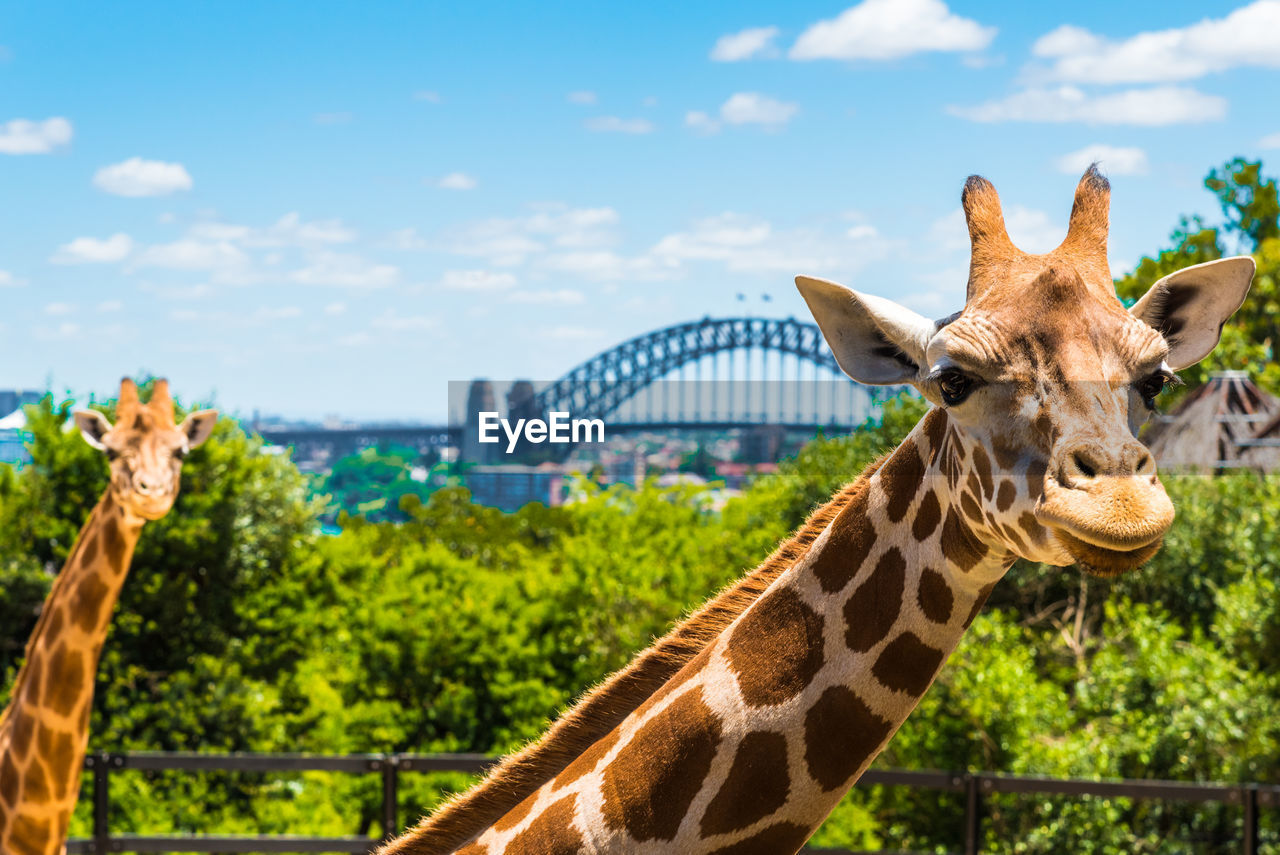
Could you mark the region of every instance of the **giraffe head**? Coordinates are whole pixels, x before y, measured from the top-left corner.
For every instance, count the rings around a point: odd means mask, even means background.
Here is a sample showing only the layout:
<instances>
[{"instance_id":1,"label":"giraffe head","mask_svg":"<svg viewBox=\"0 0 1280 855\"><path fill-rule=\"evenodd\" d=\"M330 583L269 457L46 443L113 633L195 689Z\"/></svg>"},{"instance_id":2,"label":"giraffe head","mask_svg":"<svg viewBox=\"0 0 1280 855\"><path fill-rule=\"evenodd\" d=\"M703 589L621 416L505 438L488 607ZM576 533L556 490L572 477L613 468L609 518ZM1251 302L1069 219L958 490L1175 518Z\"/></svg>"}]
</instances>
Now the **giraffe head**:
<instances>
[{"instance_id":1,"label":"giraffe head","mask_svg":"<svg viewBox=\"0 0 1280 855\"><path fill-rule=\"evenodd\" d=\"M1250 257L1227 258L1183 269L1161 279L1127 311L1115 295L1106 252L1110 188L1093 166L1078 184L1066 239L1052 252L1038 256L1017 250L1006 233L999 200L992 184L975 175L967 181L961 199L971 240L971 260L965 308L948 318L932 322L886 299L855 292L825 280L797 277L797 284L845 373L869 384L911 384L947 414L945 441L954 445L943 467L952 497L977 535L1024 558L1060 565L1075 563L1098 575L1113 575L1135 568L1155 554L1175 514L1150 454L1135 437L1173 373L1202 359L1217 345L1223 324L1242 303L1255 270Z\"/></svg>"},{"instance_id":2,"label":"giraffe head","mask_svg":"<svg viewBox=\"0 0 1280 855\"><path fill-rule=\"evenodd\" d=\"M73 418L87 443L107 454L111 472L110 491L120 505L140 520L153 520L164 516L172 507L178 492L182 462L189 450L204 442L213 430L218 411L205 409L193 412L179 426L174 423L174 405L165 379L156 380L149 403L141 403L135 382L126 377L122 382L117 405L116 424L112 425L100 412L89 410L76 411Z\"/></svg>"}]
</instances>

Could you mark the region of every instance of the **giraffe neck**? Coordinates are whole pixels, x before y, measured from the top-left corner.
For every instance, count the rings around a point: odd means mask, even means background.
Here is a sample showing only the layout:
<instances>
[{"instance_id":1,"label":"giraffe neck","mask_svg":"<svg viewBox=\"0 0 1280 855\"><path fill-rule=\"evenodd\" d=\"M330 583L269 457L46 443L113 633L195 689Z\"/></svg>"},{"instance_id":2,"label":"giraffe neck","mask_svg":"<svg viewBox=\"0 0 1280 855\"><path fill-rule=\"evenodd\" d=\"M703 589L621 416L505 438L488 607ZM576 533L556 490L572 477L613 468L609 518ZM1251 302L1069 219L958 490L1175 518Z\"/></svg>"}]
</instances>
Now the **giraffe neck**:
<instances>
[{"instance_id":1,"label":"giraffe neck","mask_svg":"<svg viewBox=\"0 0 1280 855\"><path fill-rule=\"evenodd\" d=\"M537 852L785 853L797 851L877 755L920 700L997 581L1012 563L1012 554L983 535L982 519L969 520L963 499L966 450L942 411L934 410L860 488L802 558L777 578L765 593L639 709L461 852L467 855L532 855Z\"/></svg>"},{"instance_id":2,"label":"giraffe neck","mask_svg":"<svg viewBox=\"0 0 1280 855\"><path fill-rule=\"evenodd\" d=\"M0 852L27 855L52 855L61 851L79 788L80 774L87 745L96 667L118 595L126 575L143 522L127 514L108 491L93 510L44 604L12 692L10 704L0 716Z\"/></svg>"}]
</instances>

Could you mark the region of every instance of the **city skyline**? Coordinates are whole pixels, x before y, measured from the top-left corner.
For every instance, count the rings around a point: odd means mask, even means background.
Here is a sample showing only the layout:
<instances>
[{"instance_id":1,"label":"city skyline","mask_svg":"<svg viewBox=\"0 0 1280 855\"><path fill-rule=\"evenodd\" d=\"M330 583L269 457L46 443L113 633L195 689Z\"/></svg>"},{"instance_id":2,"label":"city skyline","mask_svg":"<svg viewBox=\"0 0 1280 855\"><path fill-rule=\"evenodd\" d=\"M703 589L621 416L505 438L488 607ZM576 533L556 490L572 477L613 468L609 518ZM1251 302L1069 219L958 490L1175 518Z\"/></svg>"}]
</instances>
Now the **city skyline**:
<instances>
[{"instance_id":1,"label":"city skyline","mask_svg":"<svg viewBox=\"0 0 1280 855\"><path fill-rule=\"evenodd\" d=\"M1206 16L1200 4L1075 4L1072 13L979 1L869 0L853 3L590 6L267 5L16 3L0 15L0 173L10 202L0 214L1 385L110 396L121 374L168 375L182 399L211 401L232 413L431 421L445 417L448 381L479 377L552 379L624 339L681 321L748 314L810 320L791 282L797 272L825 276L939 317L961 308L968 248L957 198L968 173L987 174L1001 191L1012 236L1028 251L1050 250L1065 233L1066 200L1087 163L1098 159L1114 185L1110 255L1117 275L1164 246L1182 214L1220 220L1216 202L1200 185L1208 170L1239 154L1268 161L1280 146L1280 120L1259 109L1278 80L1280 1L1228 4Z\"/></svg>"}]
</instances>

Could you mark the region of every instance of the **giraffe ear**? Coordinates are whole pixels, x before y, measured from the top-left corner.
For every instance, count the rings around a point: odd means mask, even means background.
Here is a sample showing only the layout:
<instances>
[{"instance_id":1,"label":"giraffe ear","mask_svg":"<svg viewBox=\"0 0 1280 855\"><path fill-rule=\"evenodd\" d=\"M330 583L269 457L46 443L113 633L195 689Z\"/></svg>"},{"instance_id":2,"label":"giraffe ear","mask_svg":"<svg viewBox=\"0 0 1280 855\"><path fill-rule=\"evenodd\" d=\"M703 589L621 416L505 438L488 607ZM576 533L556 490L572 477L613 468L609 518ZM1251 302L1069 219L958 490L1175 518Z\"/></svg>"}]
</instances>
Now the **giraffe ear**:
<instances>
[{"instance_id":1,"label":"giraffe ear","mask_svg":"<svg viewBox=\"0 0 1280 855\"><path fill-rule=\"evenodd\" d=\"M93 447L99 450L105 450L103 439L112 428L111 422L101 413L94 410L78 410L73 413L74 421L85 441Z\"/></svg>"},{"instance_id":2,"label":"giraffe ear","mask_svg":"<svg viewBox=\"0 0 1280 855\"><path fill-rule=\"evenodd\" d=\"M1131 314L1160 332L1169 344L1170 352L1167 361L1175 371L1197 363L1211 352L1218 343L1223 325L1242 304L1250 286L1255 270L1255 262L1249 255L1220 259L1184 268L1158 280L1130 310Z\"/></svg>"},{"instance_id":3,"label":"giraffe ear","mask_svg":"<svg viewBox=\"0 0 1280 855\"><path fill-rule=\"evenodd\" d=\"M218 416L218 410L206 409L190 413L178 428L188 437L188 448L195 448L206 440L214 429Z\"/></svg>"},{"instance_id":4,"label":"giraffe ear","mask_svg":"<svg viewBox=\"0 0 1280 855\"><path fill-rule=\"evenodd\" d=\"M827 280L798 275L796 283L843 371L857 382L875 385L887 385L918 382L922 372L927 344L936 330L935 323L889 300L856 292Z\"/></svg>"}]
</instances>

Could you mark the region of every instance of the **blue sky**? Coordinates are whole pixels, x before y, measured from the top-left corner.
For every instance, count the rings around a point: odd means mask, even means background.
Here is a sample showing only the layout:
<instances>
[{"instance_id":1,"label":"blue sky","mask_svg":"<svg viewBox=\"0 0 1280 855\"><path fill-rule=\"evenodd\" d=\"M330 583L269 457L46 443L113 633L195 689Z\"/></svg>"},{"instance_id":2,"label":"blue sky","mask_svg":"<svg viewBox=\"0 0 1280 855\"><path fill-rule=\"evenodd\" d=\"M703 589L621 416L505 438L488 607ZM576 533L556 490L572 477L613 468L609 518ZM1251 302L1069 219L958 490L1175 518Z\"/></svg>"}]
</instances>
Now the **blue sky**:
<instances>
[{"instance_id":1,"label":"blue sky","mask_svg":"<svg viewBox=\"0 0 1280 855\"><path fill-rule=\"evenodd\" d=\"M1094 156L1113 180L1111 256L1116 274L1163 246L1181 214L1219 215L1201 181L1208 169L1238 154L1269 160L1280 146L1280 0L1244 4L1075 2L1067 13L1044 4L868 0L848 3L114 3L6 2L0 13L0 385L111 394L120 375L144 370L169 376L179 393L243 413L433 420L445 413L447 381L475 377L551 379L621 339L689 318L747 313L806 316L791 279L798 272L827 276L939 317L961 307L968 252L957 202L965 175L983 173L1000 189L1015 241L1044 252L1061 239L1076 178Z\"/></svg>"}]
</instances>

